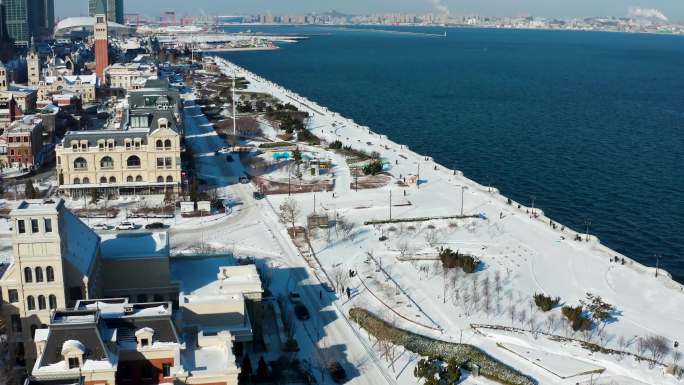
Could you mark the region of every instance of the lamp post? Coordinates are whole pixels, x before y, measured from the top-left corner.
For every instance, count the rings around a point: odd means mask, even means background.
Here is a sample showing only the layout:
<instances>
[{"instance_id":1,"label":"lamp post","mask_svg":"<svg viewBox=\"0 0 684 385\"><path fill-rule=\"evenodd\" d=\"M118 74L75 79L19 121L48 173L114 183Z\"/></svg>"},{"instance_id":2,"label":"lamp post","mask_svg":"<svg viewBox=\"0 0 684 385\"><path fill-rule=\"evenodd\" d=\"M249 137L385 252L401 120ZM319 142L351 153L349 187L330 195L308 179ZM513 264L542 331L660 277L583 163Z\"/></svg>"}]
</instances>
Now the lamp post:
<instances>
[{"instance_id":1,"label":"lamp post","mask_svg":"<svg viewBox=\"0 0 684 385\"><path fill-rule=\"evenodd\" d=\"M531 196L531 205L532 215L534 215L534 204L536 197L537 196Z\"/></svg>"},{"instance_id":2,"label":"lamp post","mask_svg":"<svg viewBox=\"0 0 684 385\"><path fill-rule=\"evenodd\" d=\"M468 187L463 185L464 186L460 186L461 188L461 207L460 214L462 218L464 214L464 191L469 188Z\"/></svg>"},{"instance_id":3,"label":"lamp post","mask_svg":"<svg viewBox=\"0 0 684 385\"><path fill-rule=\"evenodd\" d=\"M585 239L588 243L589 239L589 230L591 223L592 222L588 219L586 219L585 222L586 230L585 235Z\"/></svg>"},{"instance_id":4,"label":"lamp post","mask_svg":"<svg viewBox=\"0 0 684 385\"><path fill-rule=\"evenodd\" d=\"M662 256L661 254L655 254L654 256L656 259L656 266L655 277L658 277L659 273L659 263Z\"/></svg>"}]
</instances>

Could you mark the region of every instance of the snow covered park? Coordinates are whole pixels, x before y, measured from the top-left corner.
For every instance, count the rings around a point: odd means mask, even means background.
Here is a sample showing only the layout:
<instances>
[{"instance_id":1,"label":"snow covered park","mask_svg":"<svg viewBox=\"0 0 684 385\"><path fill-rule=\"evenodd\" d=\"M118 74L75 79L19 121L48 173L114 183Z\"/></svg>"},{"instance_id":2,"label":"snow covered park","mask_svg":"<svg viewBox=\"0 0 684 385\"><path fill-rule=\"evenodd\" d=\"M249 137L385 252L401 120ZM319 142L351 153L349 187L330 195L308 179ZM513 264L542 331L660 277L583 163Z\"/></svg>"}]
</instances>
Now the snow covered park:
<instances>
[{"instance_id":1,"label":"snow covered park","mask_svg":"<svg viewBox=\"0 0 684 385\"><path fill-rule=\"evenodd\" d=\"M402 329L438 339L473 344L494 357L545 384L609 383L630 384L676 384L681 380L665 372L668 366L681 360L674 343L684 341L684 289L665 272L646 267L602 245L596 237L566 227L544 216L542 210L511 201L493 188L483 186L463 176L461 172L447 168L333 112L222 59L217 59L225 72L248 78L249 91L267 93L310 113L312 132L328 143L337 142L367 151L376 151L391 165L389 186L356 191L352 187L352 176L342 157L331 151L337 162L333 192L269 195L261 206L276 215L284 204L296 205L296 224L305 226L309 213L325 213L334 222L346 224L309 231L310 249L305 251L317 259L310 267L325 280L351 288L351 299L342 294L340 308L345 312L356 307L369 310ZM611 307L603 320L592 320L593 313L585 305L583 315L592 321L592 328L574 331L561 309L591 303L588 293ZM383 357L383 371L400 383L415 383L413 368L418 359L408 351L398 356L392 365ZM457 268L444 268L439 251L447 248L472 257L479 262L473 274ZM533 301L535 293L559 298L559 304L544 312ZM667 348L660 351L646 342L656 339L664 341ZM470 377L465 383L490 383L480 377ZM341 279L351 269L357 274ZM416 183L405 182L412 175Z\"/></svg>"}]
</instances>

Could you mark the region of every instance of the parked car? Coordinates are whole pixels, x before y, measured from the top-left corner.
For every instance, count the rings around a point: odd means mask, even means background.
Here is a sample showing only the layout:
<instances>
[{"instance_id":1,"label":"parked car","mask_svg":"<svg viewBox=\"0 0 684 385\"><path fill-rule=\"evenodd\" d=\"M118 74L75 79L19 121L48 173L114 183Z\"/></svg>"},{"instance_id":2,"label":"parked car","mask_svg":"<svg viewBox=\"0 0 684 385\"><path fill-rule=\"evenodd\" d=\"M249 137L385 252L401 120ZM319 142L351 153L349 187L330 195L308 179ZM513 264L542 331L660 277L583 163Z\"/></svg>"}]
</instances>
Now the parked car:
<instances>
[{"instance_id":1,"label":"parked car","mask_svg":"<svg viewBox=\"0 0 684 385\"><path fill-rule=\"evenodd\" d=\"M253 198L256 200L260 200L264 198L264 195L262 193L258 192L253 192Z\"/></svg>"},{"instance_id":2,"label":"parked car","mask_svg":"<svg viewBox=\"0 0 684 385\"><path fill-rule=\"evenodd\" d=\"M136 225L135 224L131 222L126 221L118 224L116 227L117 230L132 230L136 229Z\"/></svg>"},{"instance_id":3,"label":"parked car","mask_svg":"<svg viewBox=\"0 0 684 385\"><path fill-rule=\"evenodd\" d=\"M96 224L92 226L92 229L97 230L108 230L112 227L106 224L100 223L101 224Z\"/></svg>"},{"instance_id":4,"label":"parked car","mask_svg":"<svg viewBox=\"0 0 684 385\"><path fill-rule=\"evenodd\" d=\"M145 227L145 229L163 229L166 227L163 223L159 222L156 222L148 224Z\"/></svg>"},{"instance_id":5,"label":"parked car","mask_svg":"<svg viewBox=\"0 0 684 385\"><path fill-rule=\"evenodd\" d=\"M299 320L307 320L310 318L310 314L307 308L303 304L299 303L297 304L296 304L294 308L294 312L296 316Z\"/></svg>"},{"instance_id":6,"label":"parked car","mask_svg":"<svg viewBox=\"0 0 684 385\"><path fill-rule=\"evenodd\" d=\"M335 383L342 383L346 380L347 376L346 372L342 366L339 362L336 361L331 363L328 367L329 372L331 377Z\"/></svg>"},{"instance_id":7,"label":"parked car","mask_svg":"<svg viewBox=\"0 0 684 385\"><path fill-rule=\"evenodd\" d=\"M229 162L233 162L233 158L232 155L228 154L227 156L226 154L226 161Z\"/></svg>"},{"instance_id":8,"label":"parked car","mask_svg":"<svg viewBox=\"0 0 684 385\"><path fill-rule=\"evenodd\" d=\"M293 292L290 292L289 297L290 302L295 304L300 303L301 303L301 297L299 293L295 291L291 291Z\"/></svg>"},{"instance_id":9,"label":"parked car","mask_svg":"<svg viewBox=\"0 0 684 385\"><path fill-rule=\"evenodd\" d=\"M218 150L217 149L217 153L229 153L230 151L231 150L227 147L223 147Z\"/></svg>"}]
</instances>

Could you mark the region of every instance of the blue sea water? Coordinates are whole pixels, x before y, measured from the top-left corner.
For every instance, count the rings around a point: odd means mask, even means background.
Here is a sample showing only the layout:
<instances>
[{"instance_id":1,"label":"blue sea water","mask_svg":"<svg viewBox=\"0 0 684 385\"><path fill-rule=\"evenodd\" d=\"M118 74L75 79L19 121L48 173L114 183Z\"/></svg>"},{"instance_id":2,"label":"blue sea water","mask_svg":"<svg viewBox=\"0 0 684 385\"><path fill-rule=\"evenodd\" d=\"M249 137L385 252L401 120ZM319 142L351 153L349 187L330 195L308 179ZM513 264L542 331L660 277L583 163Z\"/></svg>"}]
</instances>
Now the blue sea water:
<instances>
[{"instance_id":1,"label":"blue sea water","mask_svg":"<svg viewBox=\"0 0 684 385\"><path fill-rule=\"evenodd\" d=\"M438 163L461 170L471 179L500 188L503 194L528 205L532 200L552 218L575 229L583 229L590 220L590 232L597 235L604 244L643 263L655 266L655 254L663 254L661 264L680 282L684 281L684 186L684 37L655 35L554 31L474 29L448 29L448 37L315 27L269 29L281 33L313 34L306 42L285 45L278 51L226 53L228 59L303 95L422 153L432 155ZM445 29L397 29L441 34Z\"/></svg>"}]
</instances>

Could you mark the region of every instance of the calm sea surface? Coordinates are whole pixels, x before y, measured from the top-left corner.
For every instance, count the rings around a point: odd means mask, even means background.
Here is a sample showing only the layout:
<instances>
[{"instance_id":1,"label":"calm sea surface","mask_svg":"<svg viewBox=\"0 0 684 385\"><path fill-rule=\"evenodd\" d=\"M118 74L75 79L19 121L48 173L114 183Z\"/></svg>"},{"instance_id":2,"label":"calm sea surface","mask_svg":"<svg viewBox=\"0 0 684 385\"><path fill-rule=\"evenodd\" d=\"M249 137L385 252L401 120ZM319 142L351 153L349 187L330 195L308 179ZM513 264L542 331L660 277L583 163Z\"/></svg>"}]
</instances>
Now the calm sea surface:
<instances>
[{"instance_id":1,"label":"calm sea surface","mask_svg":"<svg viewBox=\"0 0 684 385\"><path fill-rule=\"evenodd\" d=\"M422 153L431 155L441 164L463 170L465 175L485 185L490 183L512 198L528 205L532 198L550 217L573 228L583 229L587 220L591 222L590 229L605 244L648 265L655 265L654 254L663 254L662 264L680 282L684 281L684 65L684 37L606 33L467 29L448 29L448 37L315 27L287 28L251 29L255 31L313 34L308 41L286 45L279 51L229 53L224 56L244 67L301 94ZM401 29L443 34L444 29Z\"/></svg>"}]
</instances>

